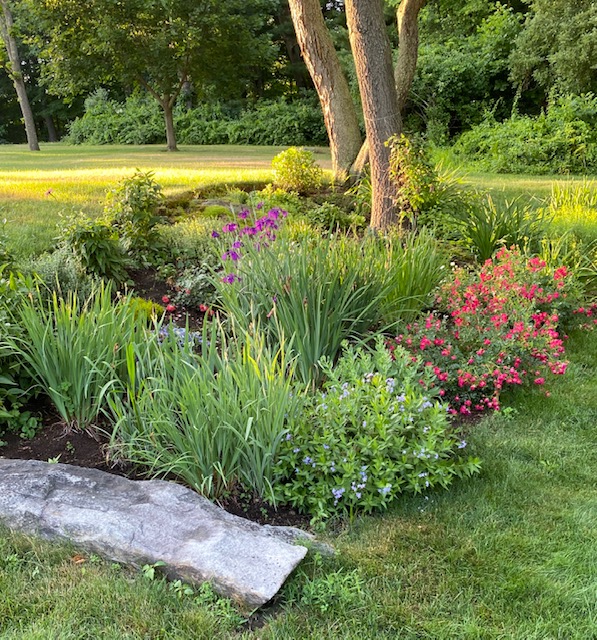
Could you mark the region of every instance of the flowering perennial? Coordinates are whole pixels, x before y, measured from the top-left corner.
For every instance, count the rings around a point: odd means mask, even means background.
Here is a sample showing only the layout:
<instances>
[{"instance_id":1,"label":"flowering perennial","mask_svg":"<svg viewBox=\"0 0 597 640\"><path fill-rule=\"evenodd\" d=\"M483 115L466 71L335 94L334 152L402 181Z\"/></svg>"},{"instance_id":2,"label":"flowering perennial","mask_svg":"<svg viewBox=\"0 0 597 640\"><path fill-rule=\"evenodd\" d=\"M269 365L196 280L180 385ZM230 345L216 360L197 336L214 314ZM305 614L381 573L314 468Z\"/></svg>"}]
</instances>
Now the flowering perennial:
<instances>
[{"instance_id":1,"label":"flowering perennial","mask_svg":"<svg viewBox=\"0 0 597 640\"><path fill-rule=\"evenodd\" d=\"M422 358L435 377L434 386L439 387L439 394L449 402L451 413L469 414L476 411L499 410L500 391L505 387L522 385L529 380L537 385L544 385L549 374L561 375L566 372L567 362L563 359L564 345L557 326L560 320L559 310L566 308L570 291L573 286L571 275L565 266L551 270L540 258L524 259L517 250L502 249L475 274L461 269L456 270L452 281L443 286L437 300L438 307L443 312L431 313L420 323L408 325L405 333L396 337L390 348L401 345Z\"/></svg>"}]
</instances>

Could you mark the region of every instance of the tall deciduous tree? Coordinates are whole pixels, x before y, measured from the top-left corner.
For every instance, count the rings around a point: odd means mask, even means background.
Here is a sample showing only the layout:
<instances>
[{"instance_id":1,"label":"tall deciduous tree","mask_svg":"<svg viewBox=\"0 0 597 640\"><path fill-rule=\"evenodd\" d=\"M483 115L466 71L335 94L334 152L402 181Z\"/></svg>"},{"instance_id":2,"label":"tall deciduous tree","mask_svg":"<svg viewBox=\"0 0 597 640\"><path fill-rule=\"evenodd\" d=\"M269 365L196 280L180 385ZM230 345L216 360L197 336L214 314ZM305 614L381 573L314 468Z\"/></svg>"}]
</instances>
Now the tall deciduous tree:
<instances>
[{"instance_id":1,"label":"tall deciduous tree","mask_svg":"<svg viewBox=\"0 0 597 640\"><path fill-rule=\"evenodd\" d=\"M333 169L336 179L343 181L347 178L349 170L361 146L361 136L357 114L351 95L348 83L342 69L329 32L324 20L319 0L289 0L291 14L297 37L304 60L308 68L319 97L330 142Z\"/></svg>"},{"instance_id":2,"label":"tall deciduous tree","mask_svg":"<svg viewBox=\"0 0 597 640\"><path fill-rule=\"evenodd\" d=\"M32 10L40 14L46 26L45 56L53 89L63 94L74 94L102 83L114 82L141 86L157 100L163 110L169 151L177 150L173 119L173 109L182 88L190 82L199 95L206 86L217 87L222 95L242 92L257 68L273 53L267 38L259 34L267 19L271 0L228 0L224 3L217 0L128 0L121 2L110 0L89 0L82 2L67 0L29 0Z\"/></svg>"},{"instance_id":3,"label":"tall deciduous tree","mask_svg":"<svg viewBox=\"0 0 597 640\"><path fill-rule=\"evenodd\" d=\"M395 187L390 175L390 150L386 144L388 139L401 131L401 118L394 81L390 41L386 33L382 0L346 0L347 21L351 46L355 62L362 104L369 150L371 171L372 197L371 227L385 229L395 221Z\"/></svg>"},{"instance_id":4,"label":"tall deciduous tree","mask_svg":"<svg viewBox=\"0 0 597 640\"><path fill-rule=\"evenodd\" d=\"M8 58L8 71L16 92L20 108L23 116L29 148L34 151L39 151L39 147L34 118L28 97L25 82L22 71L21 60L14 32L14 22L9 0L0 0L0 34L5 46Z\"/></svg>"}]
</instances>

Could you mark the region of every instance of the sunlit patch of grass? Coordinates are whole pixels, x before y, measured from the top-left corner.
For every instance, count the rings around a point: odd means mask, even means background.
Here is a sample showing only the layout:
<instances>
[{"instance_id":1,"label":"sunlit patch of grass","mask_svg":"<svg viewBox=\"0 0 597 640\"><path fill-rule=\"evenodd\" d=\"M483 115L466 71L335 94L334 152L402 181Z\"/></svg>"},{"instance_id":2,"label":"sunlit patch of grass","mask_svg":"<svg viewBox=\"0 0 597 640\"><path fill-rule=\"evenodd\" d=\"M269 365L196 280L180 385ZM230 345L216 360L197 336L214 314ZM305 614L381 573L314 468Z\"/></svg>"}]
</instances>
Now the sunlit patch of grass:
<instances>
[{"instance_id":1,"label":"sunlit patch of grass","mask_svg":"<svg viewBox=\"0 0 597 640\"><path fill-rule=\"evenodd\" d=\"M151 171L167 195L220 183L234 184L239 182L260 184L272 180L271 160L280 151L280 147L207 146L184 147L177 153L167 153L159 145L138 147L124 146L70 146L58 144L45 144L40 153L32 153L23 146L0 146L0 217L7 220L6 230L11 248L17 255L24 256L41 252L53 246L61 214L82 211L90 215L99 214L102 210L106 192L124 177L132 175L136 170ZM324 168L330 168L329 151L317 149L316 158Z\"/></svg>"}]
</instances>

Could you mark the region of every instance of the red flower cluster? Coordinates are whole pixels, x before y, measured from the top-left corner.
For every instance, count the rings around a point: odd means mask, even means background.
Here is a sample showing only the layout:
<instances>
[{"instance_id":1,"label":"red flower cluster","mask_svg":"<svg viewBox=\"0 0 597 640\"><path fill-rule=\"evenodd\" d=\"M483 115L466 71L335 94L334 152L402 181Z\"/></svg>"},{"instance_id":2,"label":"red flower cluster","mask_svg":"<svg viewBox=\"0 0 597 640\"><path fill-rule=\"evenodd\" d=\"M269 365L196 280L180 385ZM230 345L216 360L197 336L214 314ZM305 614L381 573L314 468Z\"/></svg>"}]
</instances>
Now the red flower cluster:
<instances>
[{"instance_id":1,"label":"red flower cluster","mask_svg":"<svg viewBox=\"0 0 597 640\"><path fill-rule=\"evenodd\" d=\"M497 253L495 260L488 260L477 274L460 269L455 271L453 280L443 287L437 299L438 311L427 316L424 322L408 325L406 333L397 337L394 341L423 358L426 365L432 369L440 395L450 403L452 413L469 414L474 411L499 410L499 395L504 387L522 385L529 380L538 385L545 385L547 373L562 375L568 364L563 360L564 346L558 330L559 317L555 307L567 297L572 275L563 266L550 272L545 262L536 257L526 261L516 250L504 250Z\"/></svg>"}]
</instances>

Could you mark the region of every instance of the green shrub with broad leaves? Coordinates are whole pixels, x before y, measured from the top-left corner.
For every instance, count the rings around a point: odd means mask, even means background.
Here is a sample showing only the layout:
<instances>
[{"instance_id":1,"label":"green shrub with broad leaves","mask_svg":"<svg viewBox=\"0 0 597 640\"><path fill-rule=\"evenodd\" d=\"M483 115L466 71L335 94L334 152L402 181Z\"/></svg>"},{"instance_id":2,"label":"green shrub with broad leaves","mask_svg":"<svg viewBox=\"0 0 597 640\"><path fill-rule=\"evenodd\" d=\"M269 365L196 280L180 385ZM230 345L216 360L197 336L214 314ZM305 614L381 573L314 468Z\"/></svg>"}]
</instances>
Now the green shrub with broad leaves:
<instances>
[{"instance_id":1,"label":"green shrub with broad leaves","mask_svg":"<svg viewBox=\"0 0 597 640\"><path fill-rule=\"evenodd\" d=\"M237 102L221 103L217 102L201 104L189 109L180 101L174 111L174 123L179 144L194 145L233 144L268 145L314 144L327 145L328 141L322 113L317 100L307 98L290 101L281 98L277 100L261 100L256 103L243 105ZM165 131L162 111L154 98L135 92L123 102L111 99L106 89L98 89L85 100L85 113L69 124L66 140L72 144L153 144L165 142Z\"/></svg>"},{"instance_id":2,"label":"green shrub with broad leaves","mask_svg":"<svg viewBox=\"0 0 597 640\"><path fill-rule=\"evenodd\" d=\"M116 188L108 192L104 211L106 218L117 232L126 250L130 253L143 253L154 248L158 238L156 227L162 218L156 214L156 210L162 199L162 188L153 178L153 172L136 171L133 175L120 181Z\"/></svg>"},{"instance_id":3,"label":"green shrub with broad leaves","mask_svg":"<svg viewBox=\"0 0 597 640\"><path fill-rule=\"evenodd\" d=\"M483 170L501 173L562 174L574 173L584 174L597 172L597 96L590 94L576 96L565 96L552 101L545 112L536 117L515 115L502 122L498 122L490 114L484 121L463 134L453 148L461 159L475 162Z\"/></svg>"},{"instance_id":4,"label":"green shrub with broad leaves","mask_svg":"<svg viewBox=\"0 0 597 640\"><path fill-rule=\"evenodd\" d=\"M33 258L24 266L23 271L35 275L43 284L40 288L40 294L50 298L55 291L58 295L65 296L75 291L81 299L85 299L91 294L93 287L97 285L96 279L90 275L69 246L62 246L50 253L45 253Z\"/></svg>"},{"instance_id":5,"label":"green shrub with broad leaves","mask_svg":"<svg viewBox=\"0 0 597 640\"><path fill-rule=\"evenodd\" d=\"M3 435L7 433L15 433L25 437L33 437L38 427L38 417L31 411L25 408L28 402L36 397L37 391L34 387L34 382L13 346L13 342L22 336L22 327L13 314L15 308L30 296L36 284L32 277L11 273L5 274L4 269L0 268L0 443Z\"/></svg>"},{"instance_id":6,"label":"green shrub with broad leaves","mask_svg":"<svg viewBox=\"0 0 597 640\"><path fill-rule=\"evenodd\" d=\"M274 186L290 192L296 192L300 194L315 190L320 187L323 181L323 171L316 163L312 152L302 148L295 147L291 147L275 156L272 162L272 166L274 173Z\"/></svg>"},{"instance_id":7,"label":"green shrub with broad leaves","mask_svg":"<svg viewBox=\"0 0 597 640\"><path fill-rule=\"evenodd\" d=\"M140 344L127 347L128 378L123 393L116 390L109 398L115 424L110 445L114 454L147 467L153 475L173 474L210 499L222 497L226 491L242 488L270 501L275 501L273 485L275 462L279 446L295 419L302 399L291 391L293 366L283 345L277 350L268 348L259 332L240 332L229 340L218 325L206 323L201 336L192 336L187 332L167 330Z\"/></svg>"},{"instance_id":8,"label":"green shrub with broad leaves","mask_svg":"<svg viewBox=\"0 0 597 640\"><path fill-rule=\"evenodd\" d=\"M333 516L352 516L360 512L368 513L384 509L404 492L423 493L437 487L447 488L455 477L469 476L481 468L478 458L460 456L467 444L451 427L447 418L447 408L423 389L420 380L429 378L429 373L420 361L415 362L405 350L395 350L392 358L380 337L373 352L345 345L344 353L335 366L330 359L323 359L319 365L326 376L323 388L309 397L300 420L282 444L277 468L279 475L276 485L277 499L313 516L313 522L323 522Z\"/></svg>"},{"instance_id":9,"label":"green shrub with broad leaves","mask_svg":"<svg viewBox=\"0 0 597 640\"><path fill-rule=\"evenodd\" d=\"M87 274L103 279L112 280L119 284L125 282L128 276L127 269L131 263L117 231L108 220L104 219L91 218L83 214L64 219L60 233L60 241L62 245L71 250L83 266Z\"/></svg>"}]
</instances>

